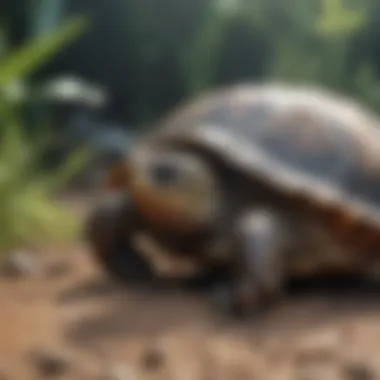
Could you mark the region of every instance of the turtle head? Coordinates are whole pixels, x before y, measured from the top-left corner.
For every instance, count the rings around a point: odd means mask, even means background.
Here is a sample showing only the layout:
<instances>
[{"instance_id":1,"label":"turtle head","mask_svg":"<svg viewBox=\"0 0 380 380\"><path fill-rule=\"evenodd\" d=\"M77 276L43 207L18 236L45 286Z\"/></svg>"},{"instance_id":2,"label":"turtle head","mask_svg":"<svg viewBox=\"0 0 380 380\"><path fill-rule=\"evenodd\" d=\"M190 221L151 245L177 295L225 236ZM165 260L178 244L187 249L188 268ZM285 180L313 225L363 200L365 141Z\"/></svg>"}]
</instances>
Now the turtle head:
<instances>
[{"instance_id":1,"label":"turtle head","mask_svg":"<svg viewBox=\"0 0 380 380\"><path fill-rule=\"evenodd\" d=\"M130 184L129 182L130 191L137 209L143 216L152 222L171 229L192 230L211 222L215 217L218 206L218 190L216 179L207 163L197 156L187 152L162 150L158 151L148 150L139 150L137 154L131 157Z\"/></svg>"}]
</instances>

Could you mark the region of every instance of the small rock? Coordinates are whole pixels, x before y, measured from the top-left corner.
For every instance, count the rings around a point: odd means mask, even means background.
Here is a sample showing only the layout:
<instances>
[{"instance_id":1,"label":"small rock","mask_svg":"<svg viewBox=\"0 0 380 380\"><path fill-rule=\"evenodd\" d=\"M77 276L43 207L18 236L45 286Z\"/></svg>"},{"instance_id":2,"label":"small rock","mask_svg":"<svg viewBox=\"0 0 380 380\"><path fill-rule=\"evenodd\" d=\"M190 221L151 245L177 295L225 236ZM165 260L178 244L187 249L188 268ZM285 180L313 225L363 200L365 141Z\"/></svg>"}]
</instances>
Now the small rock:
<instances>
[{"instance_id":1,"label":"small rock","mask_svg":"<svg viewBox=\"0 0 380 380\"><path fill-rule=\"evenodd\" d=\"M148 348L143 354L141 360L141 366L145 369L151 371L159 370L164 364L165 360L165 354L163 350L159 348L155 347L151 348Z\"/></svg>"},{"instance_id":2,"label":"small rock","mask_svg":"<svg viewBox=\"0 0 380 380\"><path fill-rule=\"evenodd\" d=\"M105 376L105 380L133 380L134 377L131 368L124 364L120 363L118 364L114 364L109 367L107 371Z\"/></svg>"},{"instance_id":3,"label":"small rock","mask_svg":"<svg viewBox=\"0 0 380 380\"><path fill-rule=\"evenodd\" d=\"M22 277L26 277L31 276L36 274L40 271L41 267L40 262L36 258L36 257L28 252L22 251L16 251L11 253L3 265L1 269L2 274L6 276L17 278Z\"/></svg>"},{"instance_id":4,"label":"small rock","mask_svg":"<svg viewBox=\"0 0 380 380\"><path fill-rule=\"evenodd\" d=\"M377 378L374 369L369 365L365 363L361 362L353 362L355 361L347 363L343 366L342 373L343 371L343 378L346 380L373 380Z\"/></svg>"},{"instance_id":5,"label":"small rock","mask_svg":"<svg viewBox=\"0 0 380 380\"><path fill-rule=\"evenodd\" d=\"M69 371L73 361L70 355L66 352L62 350L48 349L36 349L31 354L31 358L33 363L39 374L45 377L53 377L61 375L66 373Z\"/></svg>"}]
</instances>

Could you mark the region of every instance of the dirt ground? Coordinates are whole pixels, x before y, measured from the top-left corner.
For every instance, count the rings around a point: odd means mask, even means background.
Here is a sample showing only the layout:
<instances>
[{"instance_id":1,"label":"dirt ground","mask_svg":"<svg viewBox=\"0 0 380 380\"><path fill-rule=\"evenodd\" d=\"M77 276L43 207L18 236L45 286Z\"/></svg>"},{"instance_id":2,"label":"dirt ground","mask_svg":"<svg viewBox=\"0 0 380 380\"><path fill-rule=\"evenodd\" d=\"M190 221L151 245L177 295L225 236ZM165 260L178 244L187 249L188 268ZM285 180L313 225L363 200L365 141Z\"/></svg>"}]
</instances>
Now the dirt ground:
<instances>
[{"instance_id":1,"label":"dirt ground","mask_svg":"<svg viewBox=\"0 0 380 380\"><path fill-rule=\"evenodd\" d=\"M0 380L17 379L21 380L51 378L95 380L99 379L132 380L138 379L177 380L271 380L327 380L331 379L354 380L368 380L380 378L380 292L347 292L338 295L328 292L315 292L292 296L277 309L248 321L235 323L214 313L202 295L177 292L142 294L118 288L108 280L94 263L85 248L78 243L78 246L53 248L40 254L41 270L28 276L14 278L0 277Z\"/></svg>"}]
</instances>

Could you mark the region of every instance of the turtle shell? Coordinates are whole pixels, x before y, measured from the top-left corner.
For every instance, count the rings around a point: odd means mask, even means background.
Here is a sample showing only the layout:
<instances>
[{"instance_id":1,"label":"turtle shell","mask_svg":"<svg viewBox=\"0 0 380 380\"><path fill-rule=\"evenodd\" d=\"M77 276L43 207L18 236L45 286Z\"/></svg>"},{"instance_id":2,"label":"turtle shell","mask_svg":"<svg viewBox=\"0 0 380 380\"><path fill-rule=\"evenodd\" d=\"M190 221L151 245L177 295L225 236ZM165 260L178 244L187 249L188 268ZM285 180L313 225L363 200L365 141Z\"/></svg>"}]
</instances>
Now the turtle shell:
<instances>
[{"instance_id":1,"label":"turtle shell","mask_svg":"<svg viewBox=\"0 0 380 380\"><path fill-rule=\"evenodd\" d=\"M214 91L186 104L164 119L152 137L154 143L200 148L213 153L237 172L265 183L294 201L302 199L313 204L314 209L335 212L335 216L354 225L361 223L380 231L380 138L379 121L371 111L354 101L324 89L282 84L246 84Z\"/></svg>"}]
</instances>

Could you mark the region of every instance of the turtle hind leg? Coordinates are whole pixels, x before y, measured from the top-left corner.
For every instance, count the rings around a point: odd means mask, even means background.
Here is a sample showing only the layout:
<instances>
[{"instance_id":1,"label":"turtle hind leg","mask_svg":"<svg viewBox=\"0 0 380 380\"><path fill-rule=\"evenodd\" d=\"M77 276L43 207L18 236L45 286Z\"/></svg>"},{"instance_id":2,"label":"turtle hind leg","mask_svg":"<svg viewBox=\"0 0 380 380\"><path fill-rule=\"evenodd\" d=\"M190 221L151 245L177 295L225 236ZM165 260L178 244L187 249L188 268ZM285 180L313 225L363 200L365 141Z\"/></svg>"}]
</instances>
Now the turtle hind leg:
<instances>
[{"instance_id":1,"label":"turtle hind leg","mask_svg":"<svg viewBox=\"0 0 380 380\"><path fill-rule=\"evenodd\" d=\"M283 265L286 246L286 232L282 219L275 214L267 211L256 210L246 214L238 220L235 237L237 241L236 248L237 259L232 269L232 274L229 279L216 286L212 293L212 301L217 308L225 313L235 316L247 316L264 307L272 304L282 295L284 285L283 281L284 269Z\"/></svg>"},{"instance_id":2,"label":"turtle hind leg","mask_svg":"<svg viewBox=\"0 0 380 380\"><path fill-rule=\"evenodd\" d=\"M148 283L156 279L153 271L149 265L133 246L132 242L135 229L133 217L132 205L129 197L125 194L112 194L103 200L88 217L85 226L85 238L89 245L91 253L99 264L102 269L113 279L120 283L127 284L139 284Z\"/></svg>"}]
</instances>

